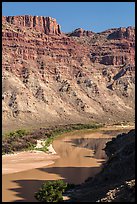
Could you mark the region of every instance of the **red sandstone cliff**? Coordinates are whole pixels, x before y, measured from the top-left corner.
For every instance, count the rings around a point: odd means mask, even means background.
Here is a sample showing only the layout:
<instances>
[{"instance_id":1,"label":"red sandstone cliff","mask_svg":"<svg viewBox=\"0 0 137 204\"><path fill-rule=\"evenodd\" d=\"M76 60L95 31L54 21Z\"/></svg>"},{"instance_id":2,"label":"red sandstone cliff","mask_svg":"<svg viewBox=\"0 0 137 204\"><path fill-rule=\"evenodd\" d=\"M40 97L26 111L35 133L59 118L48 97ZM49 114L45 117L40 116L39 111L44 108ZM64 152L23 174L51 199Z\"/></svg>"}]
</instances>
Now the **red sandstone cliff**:
<instances>
[{"instance_id":1,"label":"red sandstone cliff","mask_svg":"<svg viewBox=\"0 0 137 204\"><path fill-rule=\"evenodd\" d=\"M13 24L19 27L26 27L31 28L46 34L61 34L61 31L60 26L61 25L57 24L56 19L50 17L34 16L26 15L24 16L3 16L2 21L6 23L7 21L9 24Z\"/></svg>"},{"instance_id":2,"label":"red sandstone cliff","mask_svg":"<svg viewBox=\"0 0 137 204\"><path fill-rule=\"evenodd\" d=\"M110 39L130 39L134 41L135 35L135 28L130 26L126 28L124 27L122 27L111 33L108 37Z\"/></svg>"},{"instance_id":3,"label":"red sandstone cliff","mask_svg":"<svg viewBox=\"0 0 137 204\"><path fill-rule=\"evenodd\" d=\"M93 36L94 33L91 31L87 31L81 28L79 28L73 31L73 32L68 35L70 36L74 36L79 37L86 36L90 37L88 36Z\"/></svg>"},{"instance_id":4,"label":"red sandstone cliff","mask_svg":"<svg viewBox=\"0 0 137 204\"><path fill-rule=\"evenodd\" d=\"M127 120L133 120L134 116L134 89L135 79L134 75L135 69L135 30L133 27L112 29L99 33L95 33L81 29L76 29L73 33L65 34L61 32L60 28L55 19L48 17L39 17L26 15L26 16L2 17L2 60L3 92L2 96L3 106L3 124L9 124L13 122L17 125L17 121L27 121L27 124L33 121L51 123L55 123L55 121L65 121L65 123L79 122L83 121L96 120L104 121L111 120L122 120L127 113Z\"/></svg>"}]
</instances>

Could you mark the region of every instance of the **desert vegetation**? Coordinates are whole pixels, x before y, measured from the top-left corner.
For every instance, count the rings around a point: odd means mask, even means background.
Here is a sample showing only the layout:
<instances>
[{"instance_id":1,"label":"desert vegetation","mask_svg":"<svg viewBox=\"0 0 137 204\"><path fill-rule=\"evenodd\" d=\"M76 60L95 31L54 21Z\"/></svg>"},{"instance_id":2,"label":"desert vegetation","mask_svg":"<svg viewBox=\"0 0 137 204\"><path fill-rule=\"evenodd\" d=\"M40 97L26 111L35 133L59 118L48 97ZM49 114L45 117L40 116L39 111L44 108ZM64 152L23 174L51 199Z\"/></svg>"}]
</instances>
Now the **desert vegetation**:
<instances>
[{"instance_id":1,"label":"desert vegetation","mask_svg":"<svg viewBox=\"0 0 137 204\"><path fill-rule=\"evenodd\" d=\"M37 142L37 140L42 139L46 140L45 141L45 143L43 147L38 149L45 152L48 150L48 146L52 143L54 138L66 132L75 131L73 130L90 129L96 129L102 126L101 124L71 124L73 125L68 125L55 127L49 128L41 128L37 130L29 131L24 130L20 129L13 132L10 132L4 135L3 134L2 147L2 154L14 153L15 151L30 150L34 150L36 146Z\"/></svg>"},{"instance_id":2,"label":"desert vegetation","mask_svg":"<svg viewBox=\"0 0 137 204\"><path fill-rule=\"evenodd\" d=\"M39 189L37 193L35 193L35 197L38 201L43 202L59 202L63 201L63 198L62 193L66 190L67 186L67 182L66 184L63 180L58 180L56 181L48 181L42 184L41 188Z\"/></svg>"},{"instance_id":3,"label":"desert vegetation","mask_svg":"<svg viewBox=\"0 0 137 204\"><path fill-rule=\"evenodd\" d=\"M37 200L41 202L62 202L63 200L63 193L68 190L73 188L76 186L73 184L69 184L65 182L62 180L57 180L53 181L46 181L46 182L42 184L41 188L34 194L36 195L34 195Z\"/></svg>"}]
</instances>

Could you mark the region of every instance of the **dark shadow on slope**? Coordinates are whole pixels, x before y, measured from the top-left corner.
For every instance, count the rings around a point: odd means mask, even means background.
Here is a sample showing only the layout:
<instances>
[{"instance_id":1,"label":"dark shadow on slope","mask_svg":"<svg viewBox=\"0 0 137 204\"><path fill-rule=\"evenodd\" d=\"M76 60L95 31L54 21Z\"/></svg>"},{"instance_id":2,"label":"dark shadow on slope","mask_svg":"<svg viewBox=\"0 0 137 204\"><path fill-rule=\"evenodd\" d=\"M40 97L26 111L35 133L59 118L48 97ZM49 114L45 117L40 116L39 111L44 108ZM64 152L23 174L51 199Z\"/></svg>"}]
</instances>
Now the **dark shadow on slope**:
<instances>
[{"instance_id":1,"label":"dark shadow on slope","mask_svg":"<svg viewBox=\"0 0 137 204\"><path fill-rule=\"evenodd\" d=\"M126 134L122 134L118 135L116 139L111 141L112 142L107 143L106 150L109 155L109 159L108 160L105 164L103 169L93 178L88 180L87 182L83 184L76 190L71 194L71 201L76 202L80 201L81 202L96 202L102 198L107 197L106 193L110 190L115 189L115 193L117 189L117 187L120 188L124 185L124 189L128 191L124 194L121 190L120 196L122 197L117 197L116 199L120 201L121 202L132 202L129 200L135 200L134 186L132 189L128 187L127 189L127 183L125 182L130 181L135 179L135 132L136 131L132 130ZM113 197L109 198L110 201L103 201L106 202L118 202L116 201L115 201L115 196ZM127 194L131 194L131 199L130 196L128 198Z\"/></svg>"}]
</instances>

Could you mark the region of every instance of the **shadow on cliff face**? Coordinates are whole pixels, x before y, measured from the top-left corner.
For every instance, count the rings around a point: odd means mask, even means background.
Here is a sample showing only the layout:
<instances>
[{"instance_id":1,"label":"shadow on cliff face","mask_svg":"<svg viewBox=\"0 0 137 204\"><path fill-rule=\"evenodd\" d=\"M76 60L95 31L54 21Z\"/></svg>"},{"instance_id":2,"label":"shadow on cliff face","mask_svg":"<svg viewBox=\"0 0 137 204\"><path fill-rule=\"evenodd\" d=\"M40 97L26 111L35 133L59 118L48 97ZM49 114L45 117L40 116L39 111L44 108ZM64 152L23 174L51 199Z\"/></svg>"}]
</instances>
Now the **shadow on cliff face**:
<instances>
[{"instance_id":1,"label":"shadow on cliff face","mask_svg":"<svg viewBox=\"0 0 137 204\"><path fill-rule=\"evenodd\" d=\"M39 170L46 172L50 174L53 174L53 178L54 178L54 174L56 174L60 177L66 182L78 184L82 182L79 181L83 179L83 183L85 180L85 176L88 172L92 172L92 174L93 176L99 172L101 168L95 167L52 167L50 168L40 168ZM33 179L35 180L17 180L11 181L15 184L20 186L17 188L13 188L7 189L13 192L21 199L19 200L15 200L11 202L37 202L37 201L34 197L35 191L36 193L41 186L46 180L37 180ZM53 179L48 179L51 180L55 180ZM83 176L82 178L80 177Z\"/></svg>"}]
</instances>

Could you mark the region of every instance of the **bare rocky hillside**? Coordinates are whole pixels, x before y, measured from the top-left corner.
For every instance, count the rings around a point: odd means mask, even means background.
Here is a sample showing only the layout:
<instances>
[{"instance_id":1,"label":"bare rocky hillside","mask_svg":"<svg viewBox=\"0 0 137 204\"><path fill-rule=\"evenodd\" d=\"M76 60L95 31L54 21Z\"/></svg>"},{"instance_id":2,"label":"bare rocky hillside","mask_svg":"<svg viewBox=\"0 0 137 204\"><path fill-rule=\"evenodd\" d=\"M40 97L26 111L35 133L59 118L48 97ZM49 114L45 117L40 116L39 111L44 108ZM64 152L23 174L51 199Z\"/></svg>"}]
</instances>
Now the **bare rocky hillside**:
<instances>
[{"instance_id":1,"label":"bare rocky hillside","mask_svg":"<svg viewBox=\"0 0 137 204\"><path fill-rule=\"evenodd\" d=\"M135 28L131 27L110 29L100 33L95 33L91 31L86 31L80 28L70 33L63 33L59 24L57 24L56 20L50 17L32 16L27 15L23 16L2 16L2 93L3 129L11 129L23 126L36 126L42 124L49 125L53 124L84 123L94 121L106 123L115 123L121 121L134 121L135 89Z\"/></svg>"}]
</instances>

